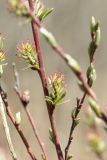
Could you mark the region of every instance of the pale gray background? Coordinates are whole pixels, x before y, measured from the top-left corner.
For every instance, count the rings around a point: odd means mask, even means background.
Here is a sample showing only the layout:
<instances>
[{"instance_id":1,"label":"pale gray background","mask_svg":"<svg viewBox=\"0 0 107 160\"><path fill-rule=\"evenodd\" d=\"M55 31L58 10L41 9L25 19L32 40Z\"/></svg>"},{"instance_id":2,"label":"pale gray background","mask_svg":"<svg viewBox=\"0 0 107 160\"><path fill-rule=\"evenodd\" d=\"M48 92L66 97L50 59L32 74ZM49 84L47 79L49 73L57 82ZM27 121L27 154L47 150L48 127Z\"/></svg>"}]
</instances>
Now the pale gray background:
<instances>
[{"instance_id":1,"label":"pale gray background","mask_svg":"<svg viewBox=\"0 0 107 160\"><path fill-rule=\"evenodd\" d=\"M95 60L95 64L97 71L97 75L98 79L94 85L94 89L96 92L100 102L104 107L107 103L107 97L106 93L107 87L106 83L107 79L107 38L107 0L45 0L45 4L54 8L54 12L44 21L44 25L52 32L53 32L61 46L63 46L64 50L68 53L75 57L81 65L85 73L85 69L88 65L88 56L87 51L88 45L90 41L90 36L89 27L90 17L93 15L100 20L102 37L100 46L96 53ZM15 55L16 51L16 46L21 40L32 39L31 29L30 25L26 25L21 27L18 25L24 20L18 19L13 15L8 13L7 9L6 0L0 0L0 32L4 35L5 39L6 57L6 61L8 61L8 65L5 69L2 81L4 88L8 91L9 102L11 105L14 113L20 111L22 115L22 128L29 142L34 150L35 154L37 154L40 160L39 155L40 151L36 141L32 132L25 114L23 109L18 99L13 90L14 83L11 63L15 61L19 70L22 90L26 89L30 89L31 98L31 102L29 105L29 107L37 124L40 134L46 145L49 151L50 160L54 160L57 159L53 144L49 141L48 134L48 130L50 126L49 122L46 108L45 103L43 99L43 93L40 80L37 74L28 69L28 70L23 71L23 68L27 66L21 62L17 59ZM43 37L40 34L41 46L47 75L55 71L59 71L65 74L67 86L67 95L65 99L72 99L69 103L65 104L60 107L56 109L55 115L57 123L60 139L64 150L68 135L71 122L70 115L71 110L76 104L76 97L83 94L78 90L77 81L75 77L69 69L61 59L51 49L45 41ZM71 152L75 157L72 159L83 160L84 158L87 160L95 160L95 157L93 153L88 151L87 147L83 145L87 145L86 138L87 129L82 121L75 131L75 135L74 140L71 147ZM16 151L19 159L30 159L23 144L9 119L9 124L11 127L11 134ZM6 154L7 155L6 159L10 160L11 159L7 143L5 139L4 132L2 125L1 124L0 133L0 145ZM107 140L107 137L104 139Z\"/></svg>"}]
</instances>

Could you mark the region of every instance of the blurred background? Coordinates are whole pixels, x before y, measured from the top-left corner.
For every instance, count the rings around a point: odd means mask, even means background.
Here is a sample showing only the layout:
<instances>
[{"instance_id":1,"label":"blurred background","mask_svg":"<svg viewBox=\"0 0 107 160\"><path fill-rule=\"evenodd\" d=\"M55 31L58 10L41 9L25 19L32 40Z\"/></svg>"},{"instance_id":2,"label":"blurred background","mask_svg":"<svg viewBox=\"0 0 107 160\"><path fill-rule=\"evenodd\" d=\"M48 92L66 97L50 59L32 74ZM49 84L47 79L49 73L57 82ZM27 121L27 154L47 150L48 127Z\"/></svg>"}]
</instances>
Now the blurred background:
<instances>
[{"instance_id":1,"label":"blurred background","mask_svg":"<svg viewBox=\"0 0 107 160\"><path fill-rule=\"evenodd\" d=\"M101 30L101 44L98 49L95 56L95 65L97 72L97 79L93 87L94 90L97 94L99 101L102 106L106 106L107 102L107 94L106 96L107 87L106 83L107 83L107 40L107 20L106 16L107 12L107 0L45 0L43 2L46 6L54 8L54 11L44 20L44 24L48 30L52 32L55 36L60 45L64 48L65 52L71 54L80 64L85 74L87 68L89 63L89 59L87 50L89 43L91 39L90 34L90 30L89 25L91 16L95 16L96 20L100 20ZM29 108L34 118L41 136L46 146L49 153L50 160L55 160L57 159L55 150L53 145L49 139L49 131L50 125L47 112L45 103L43 97L43 92L40 80L38 75L29 69L23 70L26 66L26 64L24 64L15 56L17 44L24 40L28 39L33 40L32 35L31 28L30 24L24 25L20 25L23 21L23 19L17 19L14 15L9 13L7 9L8 7L5 0L0 0L0 31L5 38L6 58L8 65L4 70L4 74L2 80L2 84L4 88L8 93L9 103L11 104L11 108L14 114L19 111L21 112L22 122L21 127L28 140L34 151L38 155L38 159L40 159L40 149L30 126L25 113L23 109L17 96L14 91L14 79L12 67L12 62L16 62L20 77L21 87L22 91L28 89L30 92L31 100L29 106ZM55 115L61 143L64 151L65 146L66 146L70 128L71 124L71 120L70 116L72 108L76 106L76 97L81 97L82 93L79 89L77 85L77 80L75 76L60 58L50 47L41 35L39 35L40 38L41 48L43 55L44 63L47 75L47 76L55 71L58 71L64 74L67 86L67 94L64 100L70 99L71 101L56 108ZM95 155L89 149L87 145L87 133L88 131L86 126L84 123L84 112L83 109L80 115L81 119L81 122L74 132L74 139L71 146L70 151L73 155L73 159L83 160L85 156L85 160L93 160L97 159ZM30 159L22 142L14 127L10 121L7 117L10 128L10 131L14 146L19 159L24 159L28 160ZM0 119L0 156L0 160L11 160L11 158L4 132L2 124ZM107 140L107 136L102 132L105 141ZM107 154L105 152L105 158Z\"/></svg>"}]
</instances>

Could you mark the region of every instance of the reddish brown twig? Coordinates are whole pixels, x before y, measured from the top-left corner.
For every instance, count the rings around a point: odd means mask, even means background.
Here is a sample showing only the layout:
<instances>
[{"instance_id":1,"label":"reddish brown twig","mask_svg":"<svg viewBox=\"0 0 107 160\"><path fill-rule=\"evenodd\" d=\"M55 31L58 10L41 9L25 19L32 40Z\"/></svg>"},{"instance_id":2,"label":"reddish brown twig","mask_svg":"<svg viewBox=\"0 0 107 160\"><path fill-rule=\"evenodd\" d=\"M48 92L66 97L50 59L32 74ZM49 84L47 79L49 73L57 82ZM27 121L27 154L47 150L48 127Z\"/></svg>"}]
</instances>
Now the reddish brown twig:
<instances>
[{"instance_id":1,"label":"reddish brown twig","mask_svg":"<svg viewBox=\"0 0 107 160\"><path fill-rule=\"evenodd\" d=\"M68 140L67 145L65 149L65 160L67 160L69 148L73 139L73 134L75 127L75 121L77 118L82 106L83 106L84 101L86 96L86 93L84 93L82 98L80 99L82 100L78 99L77 100L77 106L75 112L73 117L72 115L72 122L70 130L70 132Z\"/></svg>"},{"instance_id":2,"label":"reddish brown twig","mask_svg":"<svg viewBox=\"0 0 107 160\"><path fill-rule=\"evenodd\" d=\"M7 95L4 91L0 85L0 93L5 106L7 114L9 117L14 126L19 134L26 148L28 153L32 160L37 160L37 159L34 154L26 138L23 133L23 132L20 127L20 125L17 125L16 121L13 114L11 110L11 107L10 107L8 102Z\"/></svg>"},{"instance_id":3,"label":"reddish brown twig","mask_svg":"<svg viewBox=\"0 0 107 160\"><path fill-rule=\"evenodd\" d=\"M39 62L40 68L39 73L41 80L44 92L45 97L46 96L49 96L48 88L47 86L47 82L45 70L44 68L42 56L40 48L39 40L36 26L34 20L34 18L31 23L32 24L32 28L34 40L37 52L37 54ZM51 105L47 102L46 101L47 107L48 112L51 125L54 137L54 139L57 155L59 160L64 160L62 151L58 135L56 127L56 125L54 116L53 112L54 113L55 106L53 105ZM33 13L32 10L33 12L33 7L32 0L28 0L29 2L30 9L31 13ZM42 27L41 26L38 22L38 27ZM38 19L37 21L39 22Z\"/></svg>"},{"instance_id":4,"label":"reddish brown twig","mask_svg":"<svg viewBox=\"0 0 107 160\"><path fill-rule=\"evenodd\" d=\"M44 156L45 160L48 160L47 154L44 143L43 143L39 134L37 128L36 124L28 108L28 104L30 99L28 91L26 91L23 93L21 93L19 83L20 83L19 80L19 75L16 69L16 66L14 62L13 65L13 69L15 81L15 90L20 100L27 115L29 121L32 127L36 138L40 146L43 153L43 158Z\"/></svg>"}]
</instances>

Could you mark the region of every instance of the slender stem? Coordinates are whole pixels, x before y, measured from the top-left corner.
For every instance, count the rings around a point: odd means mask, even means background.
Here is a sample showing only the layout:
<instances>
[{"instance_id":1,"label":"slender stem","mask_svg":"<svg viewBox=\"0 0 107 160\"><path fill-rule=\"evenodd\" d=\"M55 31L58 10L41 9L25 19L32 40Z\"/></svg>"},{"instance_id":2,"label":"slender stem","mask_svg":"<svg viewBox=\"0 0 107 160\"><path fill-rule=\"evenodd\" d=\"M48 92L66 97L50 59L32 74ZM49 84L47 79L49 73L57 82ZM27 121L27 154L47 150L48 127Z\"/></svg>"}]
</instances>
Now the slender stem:
<instances>
[{"instance_id":1,"label":"slender stem","mask_svg":"<svg viewBox=\"0 0 107 160\"><path fill-rule=\"evenodd\" d=\"M49 96L48 88L47 83L46 75L43 62L42 56L40 48L39 40L36 26L34 20L34 18L31 23L32 24L32 28L34 40L37 52L37 54L39 62L40 68L39 73L43 88L44 94L45 96ZM48 112L51 125L54 137L55 144L57 155L59 160L64 160L62 151L58 135L57 131L56 124L54 116L54 108L56 107L51 105L47 102L46 101L47 107ZM33 14L32 10L33 12L33 7L32 0L28 0L29 2L30 9ZM38 24L38 27L40 27L42 26Z\"/></svg>"},{"instance_id":2,"label":"slender stem","mask_svg":"<svg viewBox=\"0 0 107 160\"><path fill-rule=\"evenodd\" d=\"M81 109L81 108L83 105L86 95L86 93L84 93L80 101L78 98L77 102L77 106L75 111L75 115L76 116L72 117L72 122L70 131L68 140L65 150L65 160L67 160L68 154L69 149L73 138L73 135L72 137L75 127L75 121Z\"/></svg>"},{"instance_id":3,"label":"slender stem","mask_svg":"<svg viewBox=\"0 0 107 160\"><path fill-rule=\"evenodd\" d=\"M6 117L4 109L3 102L0 94L0 112L2 119L3 125L5 132L6 137L9 147L13 160L18 160L17 156L14 149L11 138L9 128Z\"/></svg>"},{"instance_id":4,"label":"slender stem","mask_svg":"<svg viewBox=\"0 0 107 160\"><path fill-rule=\"evenodd\" d=\"M102 154L100 153L98 154L97 152L96 154L99 160L105 160Z\"/></svg>"},{"instance_id":5,"label":"slender stem","mask_svg":"<svg viewBox=\"0 0 107 160\"><path fill-rule=\"evenodd\" d=\"M40 146L42 150L44 158L46 159L44 160L48 160L47 155L47 154L44 144L41 139L37 130L37 126L35 124L31 114L27 106L25 109L25 110L31 124L35 135Z\"/></svg>"},{"instance_id":6,"label":"slender stem","mask_svg":"<svg viewBox=\"0 0 107 160\"><path fill-rule=\"evenodd\" d=\"M34 154L27 140L22 131L20 127L20 125L17 125L13 114L11 110L11 108L8 103L7 95L4 91L0 85L0 93L3 101L6 108L7 115L8 115L11 121L19 134L26 148L28 153L32 160L37 160L37 159Z\"/></svg>"},{"instance_id":7,"label":"slender stem","mask_svg":"<svg viewBox=\"0 0 107 160\"><path fill-rule=\"evenodd\" d=\"M27 115L29 121L31 125L34 132L34 134L38 142L43 153L43 155L45 159L46 160L48 160L47 155L47 154L44 143L42 141L40 136L38 132L37 126L28 108L29 99L30 97L26 97L29 96L30 95L26 95L26 96L25 98L25 95L23 99L23 94L21 93L19 84L20 84L18 71L17 71L15 63L13 63L13 68L15 83L15 89L16 93L18 96L20 100Z\"/></svg>"}]
</instances>

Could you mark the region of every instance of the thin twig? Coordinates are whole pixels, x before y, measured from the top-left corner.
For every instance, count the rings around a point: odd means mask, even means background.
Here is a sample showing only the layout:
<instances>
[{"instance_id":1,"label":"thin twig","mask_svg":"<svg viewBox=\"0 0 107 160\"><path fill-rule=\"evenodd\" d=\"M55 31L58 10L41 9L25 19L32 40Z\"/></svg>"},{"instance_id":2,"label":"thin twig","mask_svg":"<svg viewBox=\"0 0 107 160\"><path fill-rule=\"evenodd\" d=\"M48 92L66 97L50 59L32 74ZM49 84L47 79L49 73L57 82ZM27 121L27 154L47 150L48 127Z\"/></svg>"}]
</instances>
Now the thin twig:
<instances>
[{"instance_id":1,"label":"thin twig","mask_svg":"<svg viewBox=\"0 0 107 160\"><path fill-rule=\"evenodd\" d=\"M17 156L14 149L11 138L9 128L6 117L4 109L4 105L0 94L0 112L3 124L3 125L5 132L6 137L9 147L13 160L18 160Z\"/></svg>"},{"instance_id":2,"label":"thin twig","mask_svg":"<svg viewBox=\"0 0 107 160\"><path fill-rule=\"evenodd\" d=\"M65 160L67 160L68 154L69 149L73 138L73 135L72 137L75 127L75 120L76 120L81 109L83 105L86 95L86 93L84 93L82 98L80 99L82 100L78 99L77 100L77 106L75 112L74 117L72 117L72 122L70 130L70 132L68 140L67 145L65 149Z\"/></svg>"},{"instance_id":3,"label":"thin twig","mask_svg":"<svg viewBox=\"0 0 107 160\"><path fill-rule=\"evenodd\" d=\"M11 107L10 107L8 102L7 95L4 91L0 85L0 93L5 106L7 114L9 117L14 126L19 134L26 148L28 153L32 160L37 160L37 159L34 154L26 138L23 133L23 132L20 127L20 125L17 125L16 121L13 114L11 110Z\"/></svg>"},{"instance_id":4,"label":"thin twig","mask_svg":"<svg viewBox=\"0 0 107 160\"><path fill-rule=\"evenodd\" d=\"M37 52L37 54L39 62L40 68L39 73L43 88L44 94L45 96L49 96L49 93L47 85L47 80L45 71L43 61L40 47L38 35L37 30L37 28L35 24L35 20L33 19L31 23L32 24L32 28L34 40ZM54 116L54 111L55 107L54 105L50 105L47 101L46 103L48 112L51 125L54 137L54 139L57 155L59 160L64 160L62 151L61 146L59 139L57 130L56 125L55 119ZM29 2L30 10L32 14L33 12L33 7L32 0L28 0ZM38 22L38 27L40 28L41 26ZM37 21L39 22L38 19Z\"/></svg>"},{"instance_id":5,"label":"thin twig","mask_svg":"<svg viewBox=\"0 0 107 160\"><path fill-rule=\"evenodd\" d=\"M45 159L46 160L48 160L47 154L44 143L43 142L41 139L40 135L39 135L36 123L35 123L33 118L28 108L29 98L28 96L30 95L25 95L23 98L23 95L20 90L19 84L20 84L18 71L17 71L15 63L13 63L13 69L15 81L15 90L20 100L27 115L29 121L31 125L34 132L34 134L40 146L43 153L43 155Z\"/></svg>"}]
</instances>

